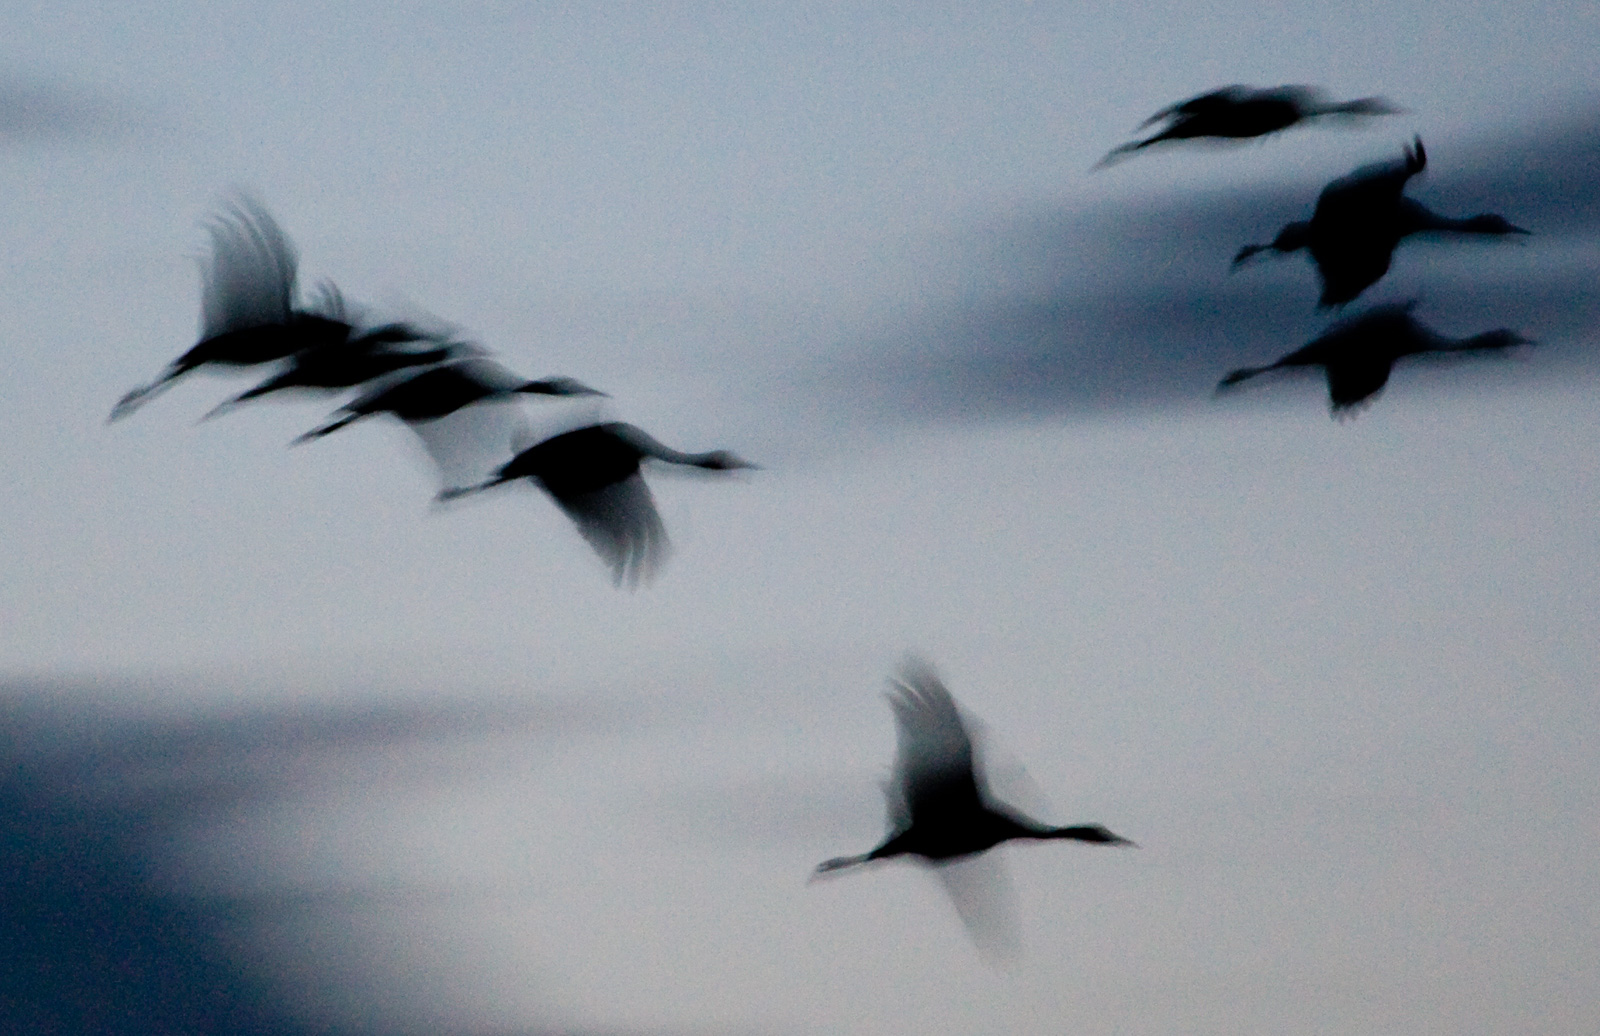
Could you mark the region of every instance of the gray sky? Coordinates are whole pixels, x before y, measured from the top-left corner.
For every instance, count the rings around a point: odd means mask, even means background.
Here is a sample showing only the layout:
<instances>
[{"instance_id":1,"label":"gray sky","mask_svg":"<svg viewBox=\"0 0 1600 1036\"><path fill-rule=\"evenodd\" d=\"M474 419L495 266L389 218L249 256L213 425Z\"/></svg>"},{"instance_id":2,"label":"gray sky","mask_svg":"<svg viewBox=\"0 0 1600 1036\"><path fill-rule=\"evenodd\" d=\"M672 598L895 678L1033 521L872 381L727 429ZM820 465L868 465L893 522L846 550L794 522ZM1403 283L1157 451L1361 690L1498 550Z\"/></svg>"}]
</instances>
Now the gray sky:
<instances>
[{"instance_id":1,"label":"gray sky","mask_svg":"<svg viewBox=\"0 0 1600 1036\"><path fill-rule=\"evenodd\" d=\"M89 859L125 908L117 930L228 1001L236 1031L696 1033L1549 1033L1600 1029L1596 705L1600 427L1594 419L1599 128L1592 85L1600 12L1591 4L1170 4L537 6L180 4L112 14L102 4L11 4L0 18L0 168L7 378L0 382L0 663L14 786L0 789L13 829L46 860ZM527 376L563 373L610 391L609 411L684 449L730 447L766 466L739 479L653 479L675 553L654 587L621 593L556 508L522 486L439 510L425 463L401 430L375 421L289 451L334 402L266 403L194 426L237 383L199 374L112 427L109 406L194 341L204 218L238 185L258 193L300 248L302 285L330 276L353 298L452 320ZM1312 269L1298 256L1228 273L1233 251L1308 213L1323 182L1398 151L1416 133L1430 152L1413 194L1443 212L1497 211L1536 232L1524 242L1406 244L1371 302L1419 297L1419 316L1451 335L1511 325L1538 346L1463 366L1402 365L1371 410L1336 424L1314 379L1212 398L1221 373L1282 355L1322 330ZM1135 852L1051 844L1001 850L1021 914L1021 960L996 968L976 952L935 880L906 864L807 885L817 861L875 845L894 733L882 681L908 649L924 653L1042 791L1050 821L1103 823L1141 843ZM1229 83L1319 83L1341 97L1384 94L1407 114L1227 148L1157 149L1091 175L1090 166L1164 104ZM208 1001L150 987L133 1021L204 1014ZM532 410L565 421L581 403Z\"/></svg>"}]
</instances>

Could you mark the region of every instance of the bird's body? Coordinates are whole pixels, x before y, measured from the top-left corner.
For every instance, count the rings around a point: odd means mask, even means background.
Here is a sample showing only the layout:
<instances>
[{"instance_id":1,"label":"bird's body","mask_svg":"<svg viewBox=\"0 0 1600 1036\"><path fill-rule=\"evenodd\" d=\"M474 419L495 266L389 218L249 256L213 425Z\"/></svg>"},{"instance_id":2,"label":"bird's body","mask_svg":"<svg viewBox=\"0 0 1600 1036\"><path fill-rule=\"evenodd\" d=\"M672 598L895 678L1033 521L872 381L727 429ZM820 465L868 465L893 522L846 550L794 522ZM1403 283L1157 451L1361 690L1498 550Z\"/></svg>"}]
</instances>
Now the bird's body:
<instances>
[{"instance_id":1,"label":"bird's body","mask_svg":"<svg viewBox=\"0 0 1600 1036\"><path fill-rule=\"evenodd\" d=\"M1129 841L1098 825L1054 827L1037 822L994 798L975 757L973 743L953 697L929 667L913 661L891 685L889 700L896 718L897 750L894 778L887 788L891 833L879 846L864 854L834 858L817 866L818 875L873 861L908 855L943 863L982 852L1006 841L1017 839L1063 839L1110 845L1130 845Z\"/></svg>"},{"instance_id":2,"label":"bird's body","mask_svg":"<svg viewBox=\"0 0 1600 1036\"><path fill-rule=\"evenodd\" d=\"M568 377L527 381L471 346L451 345L467 356L417 370L403 369L381 379L340 408L323 423L293 440L296 444L320 438L367 417L386 413L403 422L422 444L437 469L441 491L449 495L481 482L500 467L527 423L524 413L512 402L526 395L559 396L604 395Z\"/></svg>"},{"instance_id":3,"label":"bird's body","mask_svg":"<svg viewBox=\"0 0 1600 1036\"><path fill-rule=\"evenodd\" d=\"M486 481L474 487L447 491L440 496L446 500L526 477L539 485L576 524L583 536L612 570L614 582L634 586L651 579L668 552L668 540L650 492L641 475L641 462L647 459L717 471L755 467L724 450L688 454L665 446L637 427L616 421L580 427L546 439L521 451Z\"/></svg>"},{"instance_id":4,"label":"bird's body","mask_svg":"<svg viewBox=\"0 0 1600 1036\"><path fill-rule=\"evenodd\" d=\"M440 419L470 405L492 399L505 399L521 394L565 395L602 395L567 377L526 381L485 355L472 355L381 382L343 406L323 425L301 436L302 440L324 436L362 418L387 412L410 424Z\"/></svg>"},{"instance_id":5,"label":"bird's body","mask_svg":"<svg viewBox=\"0 0 1600 1036\"><path fill-rule=\"evenodd\" d=\"M1344 102L1333 102L1316 88L1296 84L1263 89L1234 84L1172 105L1151 116L1138 128L1143 129L1167 119L1168 125L1150 137L1119 146L1102 159L1101 165L1158 143L1200 138L1245 139L1264 136L1316 117L1341 115L1349 116L1393 114L1400 111L1379 96Z\"/></svg>"},{"instance_id":6,"label":"bird's body","mask_svg":"<svg viewBox=\"0 0 1600 1036\"><path fill-rule=\"evenodd\" d=\"M1269 371L1301 367L1323 367L1327 379L1330 407L1337 417L1372 399L1385 386L1396 361L1404 357L1428 353L1459 353L1501 350L1529 341L1506 328L1462 338L1452 338L1441 335L1417 321L1411 314L1414 303L1378 306L1360 315L1337 322L1315 340L1266 366L1236 369L1219 382L1219 391Z\"/></svg>"},{"instance_id":7,"label":"bird's body","mask_svg":"<svg viewBox=\"0 0 1600 1036\"><path fill-rule=\"evenodd\" d=\"M334 391L356 387L406 369L434 365L457 357L465 347L456 343L433 340L425 332L404 324L391 324L328 346L300 351L289 357L285 369L213 409L210 417L250 400L281 391L294 390Z\"/></svg>"},{"instance_id":8,"label":"bird's body","mask_svg":"<svg viewBox=\"0 0 1600 1036\"><path fill-rule=\"evenodd\" d=\"M1399 161L1368 165L1329 183L1320 193L1310 220L1286 224L1271 243L1243 246L1233 260L1235 268L1265 250L1286 254L1303 249L1308 250L1323 285L1318 306L1329 307L1350 302L1388 273L1396 247L1408 236L1432 230L1498 236L1529 233L1499 216L1487 214L1458 219L1441 216L1403 194L1410 179L1425 169L1428 156L1419 137Z\"/></svg>"},{"instance_id":9,"label":"bird's body","mask_svg":"<svg viewBox=\"0 0 1600 1036\"><path fill-rule=\"evenodd\" d=\"M300 352L338 347L349 340L353 328L337 314L296 307L297 252L269 212L248 198L240 198L211 225L212 253L202 270L202 340L172 362L151 382L124 395L111 412L110 421L124 417L187 373L206 366L249 367L280 360Z\"/></svg>"}]
</instances>

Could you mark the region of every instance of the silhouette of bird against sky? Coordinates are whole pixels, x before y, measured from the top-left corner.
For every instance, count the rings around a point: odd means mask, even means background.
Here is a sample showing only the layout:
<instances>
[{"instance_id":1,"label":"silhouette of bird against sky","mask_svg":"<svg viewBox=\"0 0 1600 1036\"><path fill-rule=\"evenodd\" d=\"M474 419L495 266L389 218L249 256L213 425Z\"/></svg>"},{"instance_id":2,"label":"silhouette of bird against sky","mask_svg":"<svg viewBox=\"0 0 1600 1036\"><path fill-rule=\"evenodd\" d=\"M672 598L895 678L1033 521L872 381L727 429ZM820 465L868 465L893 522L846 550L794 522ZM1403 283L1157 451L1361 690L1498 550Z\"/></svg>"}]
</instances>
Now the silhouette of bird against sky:
<instances>
[{"instance_id":1,"label":"silhouette of bird against sky","mask_svg":"<svg viewBox=\"0 0 1600 1036\"><path fill-rule=\"evenodd\" d=\"M1285 224L1271 243L1242 246L1232 262L1236 268L1268 249L1284 255L1302 249L1308 250L1323 285L1319 307L1341 305L1354 299L1388 272L1395 249L1405 237L1421 232L1442 231L1499 236L1530 233L1497 215L1484 214L1458 219L1440 216L1402 194L1410 178L1426 169L1426 153L1419 136L1405 151L1402 161L1367 165L1329 183L1321 192L1310 220Z\"/></svg>"},{"instance_id":2,"label":"silhouette of bird against sky","mask_svg":"<svg viewBox=\"0 0 1600 1036\"><path fill-rule=\"evenodd\" d=\"M830 859L817 866L817 875L906 854L939 863L983 852L1003 842L1015 839L1066 839L1105 845L1134 844L1099 825L1052 827L1032 819L994 798L977 759L967 726L951 694L928 665L911 660L892 683L888 697L896 719L897 747L894 775L885 788L891 832L881 844L867 853Z\"/></svg>"},{"instance_id":3,"label":"silhouette of bird against sky","mask_svg":"<svg viewBox=\"0 0 1600 1036\"><path fill-rule=\"evenodd\" d=\"M381 382L339 408L326 423L300 436L296 442L322 437L363 418L387 412L410 424L438 420L470 405L492 399L506 399L522 393L565 396L606 395L565 376L536 380L523 379L487 356L472 355Z\"/></svg>"},{"instance_id":4,"label":"silhouette of bird against sky","mask_svg":"<svg viewBox=\"0 0 1600 1036\"><path fill-rule=\"evenodd\" d=\"M403 422L422 444L436 467L442 491L456 490L477 483L504 462L526 421L514 401L525 396L602 396L606 395L566 376L527 381L480 351L472 355L417 370L407 369L377 380L370 388L336 410L326 422L294 439L296 444L319 438L372 415L389 414Z\"/></svg>"},{"instance_id":5,"label":"silhouette of bird against sky","mask_svg":"<svg viewBox=\"0 0 1600 1036\"><path fill-rule=\"evenodd\" d=\"M253 399L285 390L335 391L356 387L405 369L429 366L476 353L477 346L441 340L407 323L390 323L342 342L310 348L293 354L283 370L246 391L220 404L204 416L209 419Z\"/></svg>"},{"instance_id":6,"label":"silhouette of bird against sky","mask_svg":"<svg viewBox=\"0 0 1600 1036\"><path fill-rule=\"evenodd\" d=\"M1240 85L1230 85L1162 109L1139 126L1141 130L1167 119L1169 124L1149 138L1124 144L1108 153L1096 166L1104 166L1141 149L1163 142L1201 138L1244 139L1275 133L1308 119L1325 116L1364 116L1394 114L1402 111L1382 98L1370 97L1344 102L1333 102L1319 89L1302 85L1286 85L1273 88L1256 88Z\"/></svg>"},{"instance_id":7,"label":"silhouette of bird against sky","mask_svg":"<svg viewBox=\"0 0 1600 1036\"><path fill-rule=\"evenodd\" d=\"M640 472L641 462L648 459L714 471L727 471L757 467L725 450L691 454L671 449L631 424L612 422L585 426L551 437L522 450L486 481L476 486L443 491L440 500L449 500L524 477L539 484L576 525L589 544L611 568L614 584L634 587L653 578L670 547L651 493Z\"/></svg>"},{"instance_id":8,"label":"silhouette of bird against sky","mask_svg":"<svg viewBox=\"0 0 1600 1036\"><path fill-rule=\"evenodd\" d=\"M1270 364L1232 371L1218 385L1220 391L1267 372L1292 368L1322 367L1326 374L1331 412L1337 418L1375 397L1386 384L1394 363L1402 357L1430 353L1448 354L1502 350L1531 341L1508 329L1497 329L1464 338L1449 338L1429 329L1411 315L1415 301L1376 307L1362 314L1336 322L1312 342Z\"/></svg>"},{"instance_id":9,"label":"silhouette of bird against sky","mask_svg":"<svg viewBox=\"0 0 1600 1036\"><path fill-rule=\"evenodd\" d=\"M296 308L297 251L270 214L255 201L241 195L211 224L212 252L202 267L202 340L168 365L154 380L125 394L114 407L108 420L122 419L181 377L204 366L248 367L279 360L300 352L340 346L350 338L353 328L337 315L314 308ZM338 295L331 287L324 292L324 304Z\"/></svg>"}]
</instances>

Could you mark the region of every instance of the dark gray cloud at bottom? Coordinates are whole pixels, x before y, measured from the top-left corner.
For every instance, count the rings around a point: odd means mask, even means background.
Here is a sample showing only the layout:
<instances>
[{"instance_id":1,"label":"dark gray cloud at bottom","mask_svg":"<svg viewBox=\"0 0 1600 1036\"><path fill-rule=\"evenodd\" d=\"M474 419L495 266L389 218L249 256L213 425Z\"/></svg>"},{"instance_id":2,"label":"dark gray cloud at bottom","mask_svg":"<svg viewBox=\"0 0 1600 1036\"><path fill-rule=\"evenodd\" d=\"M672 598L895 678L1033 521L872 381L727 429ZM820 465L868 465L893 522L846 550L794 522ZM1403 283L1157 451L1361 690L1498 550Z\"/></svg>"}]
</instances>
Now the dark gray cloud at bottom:
<instances>
[{"instance_id":1,"label":"dark gray cloud at bottom","mask_svg":"<svg viewBox=\"0 0 1600 1036\"><path fill-rule=\"evenodd\" d=\"M402 912L420 895L437 897L449 890L349 889L295 897L253 891L185 893L160 882L148 846L168 832L272 803L330 762L337 769L378 749L385 757L405 759L426 746L458 745L446 754L468 768L479 759L471 745L488 732L527 728L532 748L577 734L632 728L638 721L614 710L546 703L301 708L219 718L119 719L80 704L85 698L60 685L0 680L0 962L0 1030L9 1033L92 1033L121 1036L173 1033L226 1036L397 1036L419 1032L514 1036L599 1034L599 1030L546 1025L509 1029L434 1020L413 1025L311 1018L297 1003L307 995L257 965L250 933L303 925L338 927L353 912L387 904ZM395 991L412 1018L439 1018L422 989ZM374 782L394 779L393 768L368 775ZM363 1015L358 993L351 991L353 1019ZM317 990L321 998L340 996L337 988ZM101 694L116 688L100 685L82 689Z\"/></svg>"},{"instance_id":2,"label":"dark gray cloud at bottom","mask_svg":"<svg viewBox=\"0 0 1600 1036\"><path fill-rule=\"evenodd\" d=\"M1444 215L1498 212L1534 233L1527 239L1480 240L1441 236L1404 241L1387 276L1348 307L1318 312L1316 274L1305 255L1265 256L1235 271L1230 260L1243 244L1269 241L1284 223L1309 217L1321 184L1303 184L1198 193L1089 212L1058 209L1020 214L986 238L974 239L965 261L980 289L935 301L837 348L817 374L821 394L860 419L934 421L1058 414L1105 414L1158 408L1239 405L1259 388L1213 400L1217 380L1236 367L1266 363L1316 337L1330 322L1380 303L1417 299L1417 318L1444 335L1461 336L1506 326L1538 342L1536 347L1467 364L1465 372L1442 372L1443 364L1430 364L1430 382L1481 388L1533 378L1595 376L1593 342L1600 317L1600 118L1592 115L1551 119L1529 129L1459 146L1445 140L1430 146L1432 167L1408 193Z\"/></svg>"}]
</instances>

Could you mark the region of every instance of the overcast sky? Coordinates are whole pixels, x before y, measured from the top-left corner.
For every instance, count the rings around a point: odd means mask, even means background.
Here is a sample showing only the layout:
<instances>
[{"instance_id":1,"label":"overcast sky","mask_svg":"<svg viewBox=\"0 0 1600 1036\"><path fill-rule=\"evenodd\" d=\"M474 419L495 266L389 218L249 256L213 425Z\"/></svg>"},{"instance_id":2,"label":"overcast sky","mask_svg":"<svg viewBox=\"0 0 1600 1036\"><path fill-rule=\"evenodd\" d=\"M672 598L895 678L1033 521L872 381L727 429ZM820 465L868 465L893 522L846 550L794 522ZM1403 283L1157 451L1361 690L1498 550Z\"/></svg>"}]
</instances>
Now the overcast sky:
<instances>
[{"instance_id":1,"label":"overcast sky","mask_svg":"<svg viewBox=\"0 0 1600 1036\"><path fill-rule=\"evenodd\" d=\"M1592 84L1600 11L1593 3L827 4L536 5L410 4L9 4L0 19L0 323L9 362L0 390L0 672L5 707L6 947L37 965L16 1024L85 1026L84 1004L127 1005L101 1031L608 1033L1550 1033L1600 1030L1599 706L1600 424L1595 418L1600 126ZM573 375L612 398L529 405L548 427L605 412L685 449L731 448L764 466L735 478L652 478L674 553L654 585L629 594L544 496L522 485L439 509L427 465L402 428L377 421L289 450L338 401L265 402L195 426L239 381L199 373L113 426L109 407L195 341L205 220L238 188L258 195L299 247L303 289L328 276L355 300L450 321L526 376ZM1499 212L1534 233L1523 240L1407 242L1388 277L1353 306L1417 298L1419 319L1452 336L1511 326L1539 344L1461 365L1403 364L1371 408L1337 423L1314 376L1213 395L1221 374L1296 349L1328 324L1302 255L1228 269L1234 251L1309 213L1323 184L1421 135L1430 160L1410 193L1443 213ZM894 736L882 683L909 650L926 656L1040 792L1044 820L1105 823L1140 849L1050 844L999 849L1019 914L1020 958L1001 966L976 949L934 878L908 863L806 884L816 862L876 845ZM1152 111L1218 85L1300 83L1395 101L1406 113L1229 147L1169 147L1090 173Z\"/></svg>"}]
</instances>

